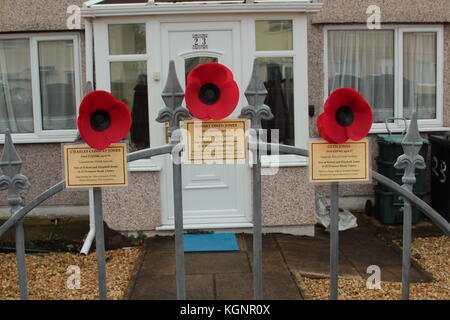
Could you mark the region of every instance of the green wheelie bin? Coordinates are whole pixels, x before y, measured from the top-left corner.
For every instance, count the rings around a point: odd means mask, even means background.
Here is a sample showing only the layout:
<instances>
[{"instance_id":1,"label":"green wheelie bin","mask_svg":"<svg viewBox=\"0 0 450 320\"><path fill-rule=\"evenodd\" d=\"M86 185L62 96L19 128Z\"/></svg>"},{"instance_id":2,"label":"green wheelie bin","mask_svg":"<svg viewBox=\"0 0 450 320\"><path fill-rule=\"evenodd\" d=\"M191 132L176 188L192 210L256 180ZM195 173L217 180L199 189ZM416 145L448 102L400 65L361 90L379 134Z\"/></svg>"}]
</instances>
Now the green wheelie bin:
<instances>
[{"instance_id":1,"label":"green wheelie bin","mask_svg":"<svg viewBox=\"0 0 450 320\"><path fill-rule=\"evenodd\" d=\"M392 134L388 127L388 120L394 120L399 118L388 118L385 123L388 130L388 134L379 134L376 139L379 147L379 156L375 159L377 166L377 171L402 186L402 177L404 173L404 169L395 169L394 165L398 157L403 154L403 149L401 143L405 136L405 131L401 134ZM375 186L375 216L382 224L401 224L403 221L403 199L397 193L386 187L379 184ZM426 169L416 169L416 182L413 188L414 194L423 199L426 194L425 184L426 174ZM426 160L429 147L429 141L423 138L423 145L420 151L420 155ZM421 220L421 215L420 211L413 207L412 212L412 223L415 224Z\"/></svg>"}]
</instances>

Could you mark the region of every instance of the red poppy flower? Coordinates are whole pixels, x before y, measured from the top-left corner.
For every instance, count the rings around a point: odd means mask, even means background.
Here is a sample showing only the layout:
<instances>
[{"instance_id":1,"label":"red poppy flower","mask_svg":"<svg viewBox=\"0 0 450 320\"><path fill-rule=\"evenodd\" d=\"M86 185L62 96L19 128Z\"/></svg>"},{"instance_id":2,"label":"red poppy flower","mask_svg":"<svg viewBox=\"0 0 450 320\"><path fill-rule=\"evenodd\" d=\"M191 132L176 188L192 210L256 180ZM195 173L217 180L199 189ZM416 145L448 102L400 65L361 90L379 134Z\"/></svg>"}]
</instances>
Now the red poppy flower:
<instances>
[{"instance_id":1,"label":"red poppy flower","mask_svg":"<svg viewBox=\"0 0 450 320\"><path fill-rule=\"evenodd\" d=\"M201 120L219 120L225 118L232 113L237 105L239 98L239 90L237 85L233 78L233 74L228 68L221 64L217 63L208 63L197 66L189 73L187 79L187 86L185 95L186 105L192 115Z\"/></svg>"},{"instance_id":2,"label":"red poppy flower","mask_svg":"<svg viewBox=\"0 0 450 320\"><path fill-rule=\"evenodd\" d=\"M317 127L320 135L329 142L339 144L344 143L349 139L356 141L366 137L372 125L373 117L372 111L370 106L364 98L356 91L350 88L343 88L333 91L327 99L324 105L324 112L317 118Z\"/></svg>"},{"instance_id":3,"label":"red poppy flower","mask_svg":"<svg viewBox=\"0 0 450 320\"><path fill-rule=\"evenodd\" d=\"M93 91L85 96L80 105L78 120L78 129L83 140L90 146L95 149L101 150L107 148L110 144L121 141L129 132L131 125L131 115L128 106L123 102L115 99L113 95L105 91Z\"/></svg>"}]
</instances>

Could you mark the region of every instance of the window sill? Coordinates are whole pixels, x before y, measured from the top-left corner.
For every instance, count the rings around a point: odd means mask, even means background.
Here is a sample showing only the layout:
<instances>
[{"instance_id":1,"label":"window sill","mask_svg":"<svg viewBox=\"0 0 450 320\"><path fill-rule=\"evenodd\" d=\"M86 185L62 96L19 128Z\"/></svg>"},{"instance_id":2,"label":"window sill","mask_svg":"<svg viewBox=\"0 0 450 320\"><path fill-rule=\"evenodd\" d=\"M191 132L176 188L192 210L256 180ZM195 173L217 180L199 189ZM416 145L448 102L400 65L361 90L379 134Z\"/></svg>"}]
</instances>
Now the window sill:
<instances>
[{"instance_id":1,"label":"window sill","mask_svg":"<svg viewBox=\"0 0 450 320\"><path fill-rule=\"evenodd\" d=\"M150 159L139 159L141 160L136 160L128 163L128 171L131 172L157 172L161 171L161 166L157 165Z\"/></svg>"},{"instance_id":2,"label":"window sill","mask_svg":"<svg viewBox=\"0 0 450 320\"><path fill-rule=\"evenodd\" d=\"M420 126L420 123L419 125L419 132L435 132L450 131L450 127L436 126ZM388 130L384 127L380 127L378 128L374 128L370 130L369 134L373 134L388 133ZM405 131L406 130L402 127L398 126L394 127L388 129L392 133L401 133Z\"/></svg>"},{"instance_id":3,"label":"window sill","mask_svg":"<svg viewBox=\"0 0 450 320\"><path fill-rule=\"evenodd\" d=\"M273 156L262 156L261 162L261 166L264 168L283 167L303 167L308 165L308 159L309 158L296 155L292 155L286 154L287 155Z\"/></svg>"},{"instance_id":4,"label":"window sill","mask_svg":"<svg viewBox=\"0 0 450 320\"><path fill-rule=\"evenodd\" d=\"M74 142L77 137L77 130L69 130L67 131L63 131L47 132L39 134L31 133L26 133L12 134L12 140L14 144L24 144L47 143L61 143ZM5 139L5 135L0 133L0 143L3 144Z\"/></svg>"}]
</instances>

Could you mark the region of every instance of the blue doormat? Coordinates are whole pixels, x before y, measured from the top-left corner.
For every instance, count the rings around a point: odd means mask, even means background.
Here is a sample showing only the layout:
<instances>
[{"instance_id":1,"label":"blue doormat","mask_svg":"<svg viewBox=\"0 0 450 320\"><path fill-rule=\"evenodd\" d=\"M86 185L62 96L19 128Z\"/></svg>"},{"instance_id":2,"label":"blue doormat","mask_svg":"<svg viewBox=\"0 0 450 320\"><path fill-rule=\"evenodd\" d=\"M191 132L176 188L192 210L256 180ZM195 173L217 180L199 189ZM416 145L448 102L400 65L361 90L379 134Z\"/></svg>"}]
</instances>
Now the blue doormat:
<instances>
[{"instance_id":1,"label":"blue doormat","mask_svg":"<svg viewBox=\"0 0 450 320\"><path fill-rule=\"evenodd\" d=\"M217 251L240 251L235 234L184 234L184 252L194 252Z\"/></svg>"}]
</instances>

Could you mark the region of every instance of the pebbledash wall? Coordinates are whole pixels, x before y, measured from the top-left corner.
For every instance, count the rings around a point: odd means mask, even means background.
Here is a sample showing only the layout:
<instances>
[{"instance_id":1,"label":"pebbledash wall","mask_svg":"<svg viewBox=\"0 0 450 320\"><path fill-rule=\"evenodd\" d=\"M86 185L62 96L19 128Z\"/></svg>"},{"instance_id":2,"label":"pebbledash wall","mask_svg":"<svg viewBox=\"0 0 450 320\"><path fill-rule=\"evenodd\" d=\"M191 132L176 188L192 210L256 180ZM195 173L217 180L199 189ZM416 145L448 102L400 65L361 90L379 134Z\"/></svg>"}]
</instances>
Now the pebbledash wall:
<instances>
[{"instance_id":1,"label":"pebbledash wall","mask_svg":"<svg viewBox=\"0 0 450 320\"><path fill-rule=\"evenodd\" d=\"M450 126L450 10L448 0L394 0L390 1L364 0L324 0L315 2L324 3L320 13L308 14L308 70L309 104L315 106L315 116L309 119L310 137L318 137L315 124L317 116L322 112L323 103L326 97L324 90L324 27L348 24L358 24L364 27L368 16L365 11L369 5L376 4L381 8L382 24L430 24L443 26L443 127ZM301 233L312 235L312 227L315 223L315 209L317 196L328 195L329 189L326 185L312 186L307 182L307 167L282 167L275 176L262 176L263 226L280 227L298 226ZM103 195L105 220L113 229L125 231L153 230L161 225L160 180L160 171L130 172L129 187L117 189L105 188ZM76 32L80 34L83 80L84 78L84 38L83 23L80 30L68 30L66 24L68 5L82 6L83 0L2 0L0 8L0 34L55 31L62 32ZM24 143L15 145L23 161L22 173L28 177L32 185L31 189L22 193L27 202L46 189L63 178L60 143ZM46 202L43 211L57 213L62 211L87 214L88 195L87 191L65 191ZM343 185L340 189L344 205L362 208L364 200L373 196L373 185L369 184ZM370 134L372 159L377 155L378 151L375 140L375 134ZM1 204L5 204L6 194L0 198Z\"/></svg>"},{"instance_id":2,"label":"pebbledash wall","mask_svg":"<svg viewBox=\"0 0 450 320\"><path fill-rule=\"evenodd\" d=\"M66 22L68 17L67 8L72 5L82 6L84 0L2 0L0 6L0 35L29 34L44 35L50 32L62 34L67 33L75 33L79 35L80 40L82 88L85 83L84 25L78 30L69 30ZM51 186L63 179L63 173L61 153L61 143L35 143L31 144L23 143L18 144L13 134L18 153L23 160L22 171L29 179L32 185L30 190L23 192L23 197L27 203ZM65 190L43 203L44 208L37 208L36 212L43 214L53 214L58 215L62 213L72 215L86 215L89 211L87 206L88 200L88 191L71 191ZM1 192L0 201L1 206L6 204L6 193ZM9 215L6 207L1 210L0 216ZM4 135L1 133L1 150L3 147Z\"/></svg>"}]
</instances>

